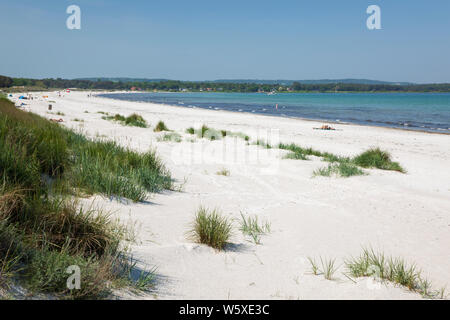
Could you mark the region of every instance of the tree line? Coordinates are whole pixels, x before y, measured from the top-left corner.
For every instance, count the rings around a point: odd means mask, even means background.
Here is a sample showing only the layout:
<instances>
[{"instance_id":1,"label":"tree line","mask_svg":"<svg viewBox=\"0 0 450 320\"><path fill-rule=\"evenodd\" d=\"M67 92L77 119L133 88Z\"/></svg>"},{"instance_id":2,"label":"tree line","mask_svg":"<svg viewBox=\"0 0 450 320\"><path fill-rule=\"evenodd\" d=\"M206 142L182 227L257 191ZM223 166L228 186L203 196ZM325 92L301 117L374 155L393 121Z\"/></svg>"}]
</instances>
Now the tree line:
<instances>
[{"instance_id":1,"label":"tree line","mask_svg":"<svg viewBox=\"0 0 450 320\"><path fill-rule=\"evenodd\" d=\"M195 81L188 81L166 80L155 82L147 82L139 81L129 82L97 80L99 81L77 79L71 80L58 78L54 79L50 78L46 79L10 78L11 77L0 76L0 87L7 88L16 86L44 89L53 89L76 88L90 90L134 90L151 91L155 90L160 91L207 91L240 92L268 92L272 91L285 92L384 92L450 92L450 84L416 84L406 85L384 84L332 83L324 83L316 84L295 82L291 85L246 83Z\"/></svg>"}]
</instances>

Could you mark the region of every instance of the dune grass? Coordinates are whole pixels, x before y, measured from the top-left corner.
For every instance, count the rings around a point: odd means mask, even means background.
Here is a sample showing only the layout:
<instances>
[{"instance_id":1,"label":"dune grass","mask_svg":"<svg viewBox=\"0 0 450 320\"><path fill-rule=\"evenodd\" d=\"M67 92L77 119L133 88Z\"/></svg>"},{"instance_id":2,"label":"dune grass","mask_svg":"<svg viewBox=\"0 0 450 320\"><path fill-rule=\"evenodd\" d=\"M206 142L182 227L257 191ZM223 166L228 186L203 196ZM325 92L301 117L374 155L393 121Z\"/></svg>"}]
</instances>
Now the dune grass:
<instances>
[{"instance_id":1,"label":"dune grass","mask_svg":"<svg viewBox=\"0 0 450 320\"><path fill-rule=\"evenodd\" d=\"M173 132L169 133L165 133L164 135L157 137L157 141L162 142L177 142L177 143L182 141L181 135L177 133Z\"/></svg>"},{"instance_id":2,"label":"dune grass","mask_svg":"<svg viewBox=\"0 0 450 320\"><path fill-rule=\"evenodd\" d=\"M302 153L292 152L290 152L283 157L285 159L302 160L308 160L308 158Z\"/></svg>"},{"instance_id":3,"label":"dune grass","mask_svg":"<svg viewBox=\"0 0 450 320\"><path fill-rule=\"evenodd\" d=\"M243 213L241 213L240 231L245 235L250 236L252 240L255 244L261 244L261 235L267 234L271 232L271 226L269 222L259 222L257 216L251 216L245 217Z\"/></svg>"},{"instance_id":4,"label":"dune grass","mask_svg":"<svg viewBox=\"0 0 450 320\"><path fill-rule=\"evenodd\" d=\"M329 280L333 280L333 277L336 272L338 268L338 266L336 266L336 260L334 259L329 259L320 257L320 268L318 263L314 258L308 257L307 258L311 266L311 270L312 274L317 275L323 274L325 279Z\"/></svg>"},{"instance_id":5,"label":"dune grass","mask_svg":"<svg viewBox=\"0 0 450 320\"><path fill-rule=\"evenodd\" d=\"M107 112L106 115L102 117L102 119L111 121L115 121L127 126L134 126L138 127L147 128L148 126L147 122L146 121L142 116L135 113L134 113L127 117L124 116L119 114L115 114L114 116L107 115ZM103 112L99 112L97 113L101 113Z\"/></svg>"},{"instance_id":6,"label":"dune grass","mask_svg":"<svg viewBox=\"0 0 450 320\"><path fill-rule=\"evenodd\" d=\"M286 159L303 160L309 160L308 156L314 156L322 158L322 160L331 163L326 167L315 170L312 176L330 176L334 175L343 177L347 177L366 174L358 167L365 168L376 168L384 170L391 170L403 173L407 172L397 162L393 162L389 153L378 148L372 148L352 158L340 156L327 152L321 152L310 147L308 148L304 148L293 143L289 144L279 143L278 148L284 150L291 151L283 157Z\"/></svg>"},{"instance_id":7,"label":"dune grass","mask_svg":"<svg viewBox=\"0 0 450 320\"><path fill-rule=\"evenodd\" d=\"M205 244L219 250L223 249L230 238L232 233L232 224L230 220L222 215L217 209L209 210L204 207L200 207L196 213L194 222L192 228L189 233L189 236L196 242Z\"/></svg>"},{"instance_id":8,"label":"dune grass","mask_svg":"<svg viewBox=\"0 0 450 320\"><path fill-rule=\"evenodd\" d=\"M271 144L261 139L256 140L253 144L259 146L261 146L267 149L271 149L272 148Z\"/></svg>"},{"instance_id":9,"label":"dune grass","mask_svg":"<svg viewBox=\"0 0 450 320\"><path fill-rule=\"evenodd\" d=\"M328 259L320 257L321 265L322 269L321 269L325 279L329 280L333 280L333 277L338 268L335 263L335 259Z\"/></svg>"},{"instance_id":10,"label":"dune grass","mask_svg":"<svg viewBox=\"0 0 450 320\"><path fill-rule=\"evenodd\" d=\"M155 132L168 131L169 131L169 130L163 121L159 121L155 127L153 131Z\"/></svg>"},{"instance_id":11,"label":"dune grass","mask_svg":"<svg viewBox=\"0 0 450 320\"><path fill-rule=\"evenodd\" d=\"M208 139L212 141L221 139L223 137L221 131L211 128L205 125L201 125L203 126L198 130L197 131L197 136L200 138L204 138Z\"/></svg>"},{"instance_id":12,"label":"dune grass","mask_svg":"<svg viewBox=\"0 0 450 320\"><path fill-rule=\"evenodd\" d=\"M111 141L93 141L36 115L19 110L7 99L0 99L0 285L4 287L16 280L32 292L48 292L64 298L79 298L102 297L111 291L108 283L123 282L124 276L119 267L123 264L122 257L127 253L121 245L122 241L130 238L130 233L107 214L99 210L82 208L74 197L80 193L98 193L128 198L137 201L144 200L149 193L172 187L170 175L153 151L141 154L122 147ZM71 265L78 265L82 270L82 289L70 290L66 288L67 267Z\"/></svg>"},{"instance_id":13,"label":"dune grass","mask_svg":"<svg viewBox=\"0 0 450 320\"><path fill-rule=\"evenodd\" d=\"M230 174L230 171L225 168L223 168L215 173L218 175L227 176L231 175Z\"/></svg>"},{"instance_id":14,"label":"dune grass","mask_svg":"<svg viewBox=\"0 0 450 320\"><path fill-rule=\"evenodd\" d=\"M384 170L391 170L401 172L403 173L406 172L400 165L398 162L393 162L389 153L378 148L372 148L353 158L353 162L357 165L364 168L376 168Z\"/></svg>"},{"instance_id":15,"label":"dune grass","mask_svg":"<svg viewBox=\"0 0 450 320\"><path fill-rule=\"evenodd\" d=\"M315 259L311 257L307 257L308 261L309 261L311 266L311 270L312 274L317 275L321 274L319 269L318 264Z\"/></svg>"},{"instance_id":16,"label":"dune grass","mask_svg":"<svg viewBox=\"0 0 450 320\"><path fill-rule=\"evenodd\" d=\"M422 271L417 268L415 264L409 264L402 258L387 257L384 253L375 251L371 248L363 248L362 253L358 257L347 259L345 263L349 274L354 277L373 277L382 281L388 281L405 287L412 291L417 292L428 298L445 298L445 289L437 290L432 290L430 281L422 276Z\"/></svg>"},{"instance_id":17,"label":"dune grass","mask_svg":"<svg viewBox=\"0 0 450 320\"><path fill-rule=\"evenodd\" d=\"M190 127L186 129L186 133L191 134L191 135L195 134L195 129L192 127Z\"/></svg>"},{"instance_id":18,"label":"dune grass","mask_svg":"<svg viewBox=\"0 0 450 320\"><path fill-rule=\"evenodd\" d=\"M348 177L360 175L365 175L364 171L359 168L355 165L351 163L341 162L343 163L334 163L330 164L326 167L317 169L313 172L313 176L324 176L329 177L333 175L340 177Z\"/></svg>"},{"instance_id":19,"label":"dune grass","mask_svg":"<svg viewBox=\"0 0 450 320\"><path fill-rule=\"evenodd\" d=\"M249 141L250 137L247 135L241 132L234 132L227 130L218 130L211 128L204 124L198 129L196 129L192 127L187 128L185 132L192 135L197 134L198 138L206 138L212 141L227 137L236 137L244 139L245 141Z\"/></svg>"}]
</instances>

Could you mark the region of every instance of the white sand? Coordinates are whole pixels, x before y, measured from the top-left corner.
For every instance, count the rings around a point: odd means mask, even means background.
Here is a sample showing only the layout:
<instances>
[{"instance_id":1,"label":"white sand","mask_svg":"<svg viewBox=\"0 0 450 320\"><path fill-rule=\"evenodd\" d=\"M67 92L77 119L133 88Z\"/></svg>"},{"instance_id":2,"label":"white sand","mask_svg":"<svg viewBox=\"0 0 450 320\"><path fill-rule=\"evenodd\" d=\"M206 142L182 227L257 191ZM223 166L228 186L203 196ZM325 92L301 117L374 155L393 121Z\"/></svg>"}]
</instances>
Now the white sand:
<instances>
[{"instance_id":1,"label":"white sand","mask_svg":"<svg viewBox=\"0 0 450 320\"><path fill-rule=\"evenodd\" d=\"M87 98L86 92L72 92L59 99L54 92L46 94L53 103L53 112L62 111L65 117L47 113L48 100L25 101L29 110L49 118L64 118L64 125L85 131L89 136L103 135L139 150L155 147L179 185L186 179L182 192L167 192L151 195L148 203L124 204L94 196L97 205L112 210L123 219L135 221L140 242L132 247L133 254L148 268L158 266L158 281L153 293L141 296L120 292L122 298L179 299L415 299L421 296L392 285L374 285L367 279L358 279L356 284L344 276L343 259L360 254L362 246L369 246L416 263L437 289L450 283L450 135L444 135L351 125L332 125L343 131L320 131L311 129L322 124L318 122L227 112L120 101L96 97ZM269 150L252 145L246 146L243 140L230 138L213 142L197 139L195 143L186 140L191 136L183 132L190 126L199 127L203 122L212 128L243 132L251 135L254 141L259 133L264 140L265 129L279 129L279 141L292 142L343 155L354 155L374 145L386 150L408 170L407 174L377 170L366 170L370 175L347 178L312 177L312 171L327 164L318 159L307 161L281 159L285 151ZM262 237L262 245L255 245L242 236L236 219L232 249L220 253L206 246L193 243L185 237L198 205L220 208L225 215L238 219L241 212L270 221L273 233ZM162 134L149 129L128 127L102 119L98 111L128 115L135 112L140 114L153 126L161 119L169 128L183 135L183 143L159 142L155 139ZM340 267L332 281L310 274L309 256L335 258ZM215 174L223 167L230 171L229 178ZM85 122L74 122L75 117Z\"/></svg>"}]
</instances>

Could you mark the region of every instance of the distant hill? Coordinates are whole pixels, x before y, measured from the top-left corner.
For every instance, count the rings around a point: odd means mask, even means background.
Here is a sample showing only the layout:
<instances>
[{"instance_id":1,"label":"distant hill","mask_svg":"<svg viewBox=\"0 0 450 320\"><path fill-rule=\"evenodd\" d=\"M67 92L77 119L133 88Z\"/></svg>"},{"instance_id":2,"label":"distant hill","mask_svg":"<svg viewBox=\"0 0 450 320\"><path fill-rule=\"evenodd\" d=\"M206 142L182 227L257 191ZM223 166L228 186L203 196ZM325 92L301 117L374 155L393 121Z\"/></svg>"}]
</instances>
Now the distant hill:
<instances>
[{"instance_id":1,"label":"distant hill","mask_svg":"<svg viewBox=\"0 0 450 320\"><path fill-rule=\"evenodd\" d=\"M275 80L266 80L244 79L222 79L218 80L214 80L213 82L234 83L245 83L268 84L273 84L290 85L294 82L305 84L323 84L336 83L359 84L365 84L374 85L378 84L397 85L410 85L414 83L406 82L392 82L375 80L363 79L329 79L307 80L281 80L283 79Z\"/></svg>"},{"instance_id":2,"label":"distant hill","mask_svg":"<svg viewBox=\"0 0 450 320\"><path fill-rule=\"evenodd\" d=\"M122 82L124 83L129 82L154 82L169 81L169 79L156 79L138 78L118 77L110 77L112 78L104 77L90 77L86 78L77 78L72 80L78 80L99 81L103 81Z\"/></svg>"},{"instance_id":3,"label":"distant hill","mask_svg":"<svg viewBox=\"0 0 450 320\"><path fill-rule=\"evenodd\" d=\"M191 81L192 82L203 82L226 83L243 83L266 84L271 84L290 85L294 82L298 82L304 84L324 84L335 83L358 84L362 84L375 85L379 84L390 85L410 85L414 83L406 82L392 82L375 80L363 79L329 79L307 80L284 80L280 79L276 80L269 80L247 79L217 79L219 80ZM104 81L121 82L154 82L169 81L169 79L162 79L156 78L152 79L142 78L113 77L110 78L106 77L100 77L98 78L92 77L90 78L79 78L74 80Z\"/></svg>"}]
</instances>

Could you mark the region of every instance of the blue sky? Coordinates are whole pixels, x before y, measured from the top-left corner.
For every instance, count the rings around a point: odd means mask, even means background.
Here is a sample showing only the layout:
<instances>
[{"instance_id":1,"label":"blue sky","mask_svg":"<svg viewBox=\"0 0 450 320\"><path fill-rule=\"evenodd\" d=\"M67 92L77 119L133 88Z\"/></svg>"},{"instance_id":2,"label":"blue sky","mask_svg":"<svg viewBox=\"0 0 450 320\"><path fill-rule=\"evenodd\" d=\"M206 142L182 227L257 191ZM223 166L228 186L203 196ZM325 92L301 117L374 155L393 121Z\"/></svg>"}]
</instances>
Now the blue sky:
<instances>
[{"instance_id":1,"label":"blue sky","mask_svg":"<svg viewBox=\"0 0 450 320\"><path fill-rule=\"evenodd\" d=\"M450 82L450 0L421 1L411 0L349 0L283 1L248 0L206 1L200 0L184 1L54 0L1 0L0 5L0 35L2 42L0 53L0 74L18 77L60 77L65 78L88 77L136 77L190 80L225 79L310 79L363 78L394 81L429 82ZM366 27L366 8L372 4L380 5L382 29L370 31ZM73 3L81 7L81 30L67 30L66 25L66 8Z\"/></svg>"}]
</instances>

